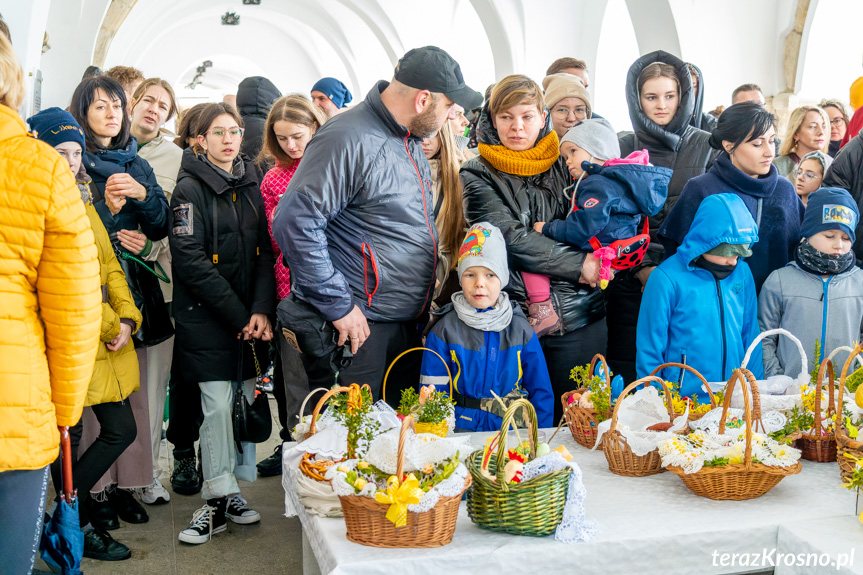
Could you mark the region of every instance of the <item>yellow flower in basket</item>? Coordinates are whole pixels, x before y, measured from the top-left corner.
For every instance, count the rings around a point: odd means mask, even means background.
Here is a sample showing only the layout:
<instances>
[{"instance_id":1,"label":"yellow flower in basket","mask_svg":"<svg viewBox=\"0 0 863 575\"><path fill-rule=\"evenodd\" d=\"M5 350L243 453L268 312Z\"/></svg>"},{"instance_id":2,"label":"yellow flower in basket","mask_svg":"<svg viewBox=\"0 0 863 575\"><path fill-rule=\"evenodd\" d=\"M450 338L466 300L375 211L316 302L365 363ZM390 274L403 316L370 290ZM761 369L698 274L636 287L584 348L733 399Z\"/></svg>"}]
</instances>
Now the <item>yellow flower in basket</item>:
<instances>
[{"instance_id":1,"label":"yellow flower in basket","mask_svg":"<svg viewBox=\"0 0 863 575\"><path fill-rule=\"evenodd\" d=\"M742 464L744 459L745 453L745 448L742 444L738 443L733 446L733 447L731 452L728 457L730 464Z\"/></svg>"},{"instance_id":2,"label":"yellow flower in basket","mask_svg":"<svg viewBox=\"0 0 863 575\"><path fill-rule=\"evenodd\" d=\"M423 494L423 492L416 477L410 473L402 484L396 476L390 476L387 481L387 488L385 492L379 491L375 493L375 500L380 503L391 504L385 517L397 527L403 527L406 523L407 505L418 503Z\"/></svg>"}]
</instances>

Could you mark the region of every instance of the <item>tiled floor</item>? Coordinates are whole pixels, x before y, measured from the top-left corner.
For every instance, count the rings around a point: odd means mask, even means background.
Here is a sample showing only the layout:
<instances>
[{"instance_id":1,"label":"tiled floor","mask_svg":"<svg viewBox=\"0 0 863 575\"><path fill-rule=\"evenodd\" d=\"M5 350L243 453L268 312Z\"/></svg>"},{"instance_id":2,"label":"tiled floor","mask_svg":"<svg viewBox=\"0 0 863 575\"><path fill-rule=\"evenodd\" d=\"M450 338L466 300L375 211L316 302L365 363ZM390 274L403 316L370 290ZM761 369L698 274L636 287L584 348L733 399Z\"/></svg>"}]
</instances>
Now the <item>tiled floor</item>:
<instances>
[{"instance_id":1,"label":"tiled floor","mask_svg":"<svg viewBox=\"0 0 863 575\"><path fill-rule=\"evenodd\" d=\"M84 559L82 569L86 575L163 575L186 574L194 575L245 574L263 575L272 573L282 575L298 575L302 573L301 530L299 520L284 518L284 492L281 485L281 476L258 479L255 483L240 482L243 495L252 508L260 512L263 518L259 524L244 526L228 522L227 531L214 536L210 542L195 546L182 543L177 540L178 533L187 527L193 513L203 502L199 495L184 496L171 493L171 501L168 505L145 506L150 518L148 524L132 525L121 522L121 528L111 533L114 538L130 547L132 558L121 562L101 562ZM161 466L163 470L161 481L170 490L170 471L174 462L165 456L170 456L170 447L163 443ZM257 460L267 458L278 443L278 425L274 424L273 434L268 442L257 446ZM41 561L37 561L36 569L48 570ZM276 414L275 402L271 400L272 414Z\"/></svg>"}]
</instances>

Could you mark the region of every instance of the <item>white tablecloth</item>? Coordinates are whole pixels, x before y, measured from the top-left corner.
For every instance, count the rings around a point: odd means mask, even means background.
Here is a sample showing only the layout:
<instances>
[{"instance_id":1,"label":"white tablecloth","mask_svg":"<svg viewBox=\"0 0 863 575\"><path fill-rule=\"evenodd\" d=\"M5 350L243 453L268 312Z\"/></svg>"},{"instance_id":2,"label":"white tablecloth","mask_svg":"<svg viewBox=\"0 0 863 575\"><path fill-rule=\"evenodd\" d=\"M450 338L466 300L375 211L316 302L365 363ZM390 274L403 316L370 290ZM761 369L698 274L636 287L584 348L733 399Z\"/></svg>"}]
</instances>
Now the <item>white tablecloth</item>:
<instances>
[{"instance_id":1,"label":"white tablecloth","mask_svg":"<svg viewBox=\"0 0 863 575\"><path fill-rule=\"evenodd\" d=\"M805 575L838 574L842 575L863 574L863 525L853 513L853 508L848 508L844 516L812 521L802 521L780 525L778 534L777 553L790 556L788 562L794 565L786 565L784 561L776 561L775 575ZM819 561L818 567L814 567L816 555Z\"/></svg>"},{"instance_id":2,"label":"white tablecloth","mask_svg":"<svg viewBox=\"0 0 863 575\"><path fill-rule=\"evenodd\" d=\"M764 570L720 565L722 553L759 553L776 547L779 525L846 516L854 510L855 496L841 487L837 464L804 462L802 473L782 479L780 484L763 497L747 501L715 501L693 495L676 475L666 472L651 477L629 478L611 474L602 451L589 451L576 444L565 427L556 436L550 447L564 444L582 469L587 492L586 515L598 521L601 532L597 539L587 544L564 544L549 538L520 537L480 529L470 521L463 501L453 542L444 547L428 549L383 549L363 546L346 540L344 519L325 519L309 515L296 501L293 470L285 469L286 506L296 506L309 546L322 573L367 575L401 573L436 575L466 571L499 575L506 572L549 573L576 566L581 573L629 574L636 570L643 574L744 573ZM473 447L482 446L488 434L473 434ZM550 438L553 430L545 430Z\"/></svg>"}]
</instances>

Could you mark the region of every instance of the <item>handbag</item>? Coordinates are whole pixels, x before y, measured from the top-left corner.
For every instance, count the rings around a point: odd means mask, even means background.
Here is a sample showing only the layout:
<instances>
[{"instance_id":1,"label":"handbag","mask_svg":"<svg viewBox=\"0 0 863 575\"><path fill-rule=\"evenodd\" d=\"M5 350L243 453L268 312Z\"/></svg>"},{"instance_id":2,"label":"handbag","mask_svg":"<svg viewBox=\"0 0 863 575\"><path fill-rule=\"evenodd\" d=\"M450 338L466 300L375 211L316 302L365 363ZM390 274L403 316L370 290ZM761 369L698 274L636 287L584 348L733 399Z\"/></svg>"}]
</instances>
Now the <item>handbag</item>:
<instances>
[{"instance_id":1,"label":"handbag","mask_svg":"<svg viewBox=\"0 0 863 575\"><path fill-rule=\"evenodd\" d=\"M120 247L118 242L114 246L117 259L126 276L126 280L135 304L142 314L142 322L137 332L131 336L136 348L142 348L156 345L165 341L174 335L174 328L168 306L164 299L159 281L170 282L158 262L154 262L156 271L141 260Z\"/></svg>"},{"instance_id":2,"label":"handbag","mask_svg":"<svg viewBox=\"0 0 863 575\"><path fill-rule=\"evenodd\" d=\"M268 397L265 391L260 389L263 377L257 357L253 340L249 340L256 369L256 382L255 399L250 406L243 391L243 340L239 341L238 374L238 385L234 392L234 402L232 415L234 440L239 453L243 454L242 442L257 443L265 442L269 438L272 431L272 421Z\"/></svg>"}]
</instances>

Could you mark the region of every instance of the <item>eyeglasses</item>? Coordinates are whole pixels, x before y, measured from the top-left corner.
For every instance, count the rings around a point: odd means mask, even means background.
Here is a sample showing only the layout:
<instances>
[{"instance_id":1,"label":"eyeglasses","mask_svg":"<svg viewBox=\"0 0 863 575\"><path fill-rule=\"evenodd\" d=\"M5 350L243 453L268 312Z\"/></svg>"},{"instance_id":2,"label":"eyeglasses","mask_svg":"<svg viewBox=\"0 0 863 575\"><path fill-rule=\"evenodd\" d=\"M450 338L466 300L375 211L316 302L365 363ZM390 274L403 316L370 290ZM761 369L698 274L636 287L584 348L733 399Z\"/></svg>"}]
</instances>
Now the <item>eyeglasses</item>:
<instances>
[{"instance_id":1,"label":"eyeglasses","mask_svg":"<svg viewBox=\"0 0 863 575\"><path fill-rule=\"evenodd\" d=\"M564 107L559 107L554 109L552 113L559 119L566 119L572 114L578 119L584 119L588 112L588 108L585 106L579 106L572 109Z\"/></svg>"},{"instance_id":2,"label":"eyeglasses","mask_svg":"<svg viewBox=\"0 0 863 575\"><path fill-rule=\"evenodd\" d=\"M821 179L821 177L810 171L804 171L800 169L795 169L793 173L797 179L802 176L804 181L808 182L815 178Z\"/></svg>"},{"instance_id":3,"label":"eyeglasses","mask_svg":"<svg viewBox=\"0 0 863 575\"><path fill-rule=\"evenodd\" d=\"M241 137L243 136L244 130L241 128L235 128L228 130L221 128L215 128L217 129L212 129L205 133L211 134L215 137L219 138L223 138L226 134L230 134L232 138Z\"/></svg>"},{"instance_id":4,"label":"eyeglasses","mask_svg":"<svg viewBox=\"0 0 863 575\"><path fill-rule=\"evenodd\" d=\"M830 125L837 127L841 126L845 124L845 121L843 117L839 116L830 121Z\"/></svg>"}]
</instances>

